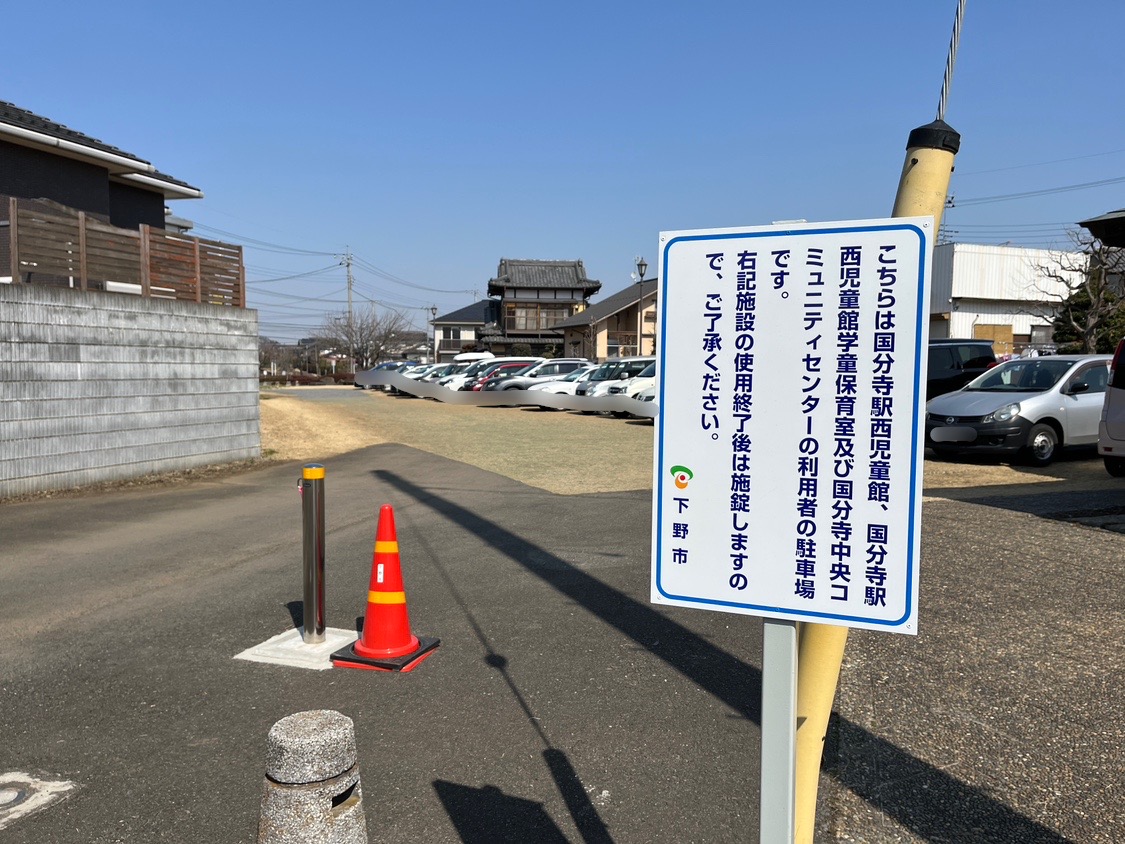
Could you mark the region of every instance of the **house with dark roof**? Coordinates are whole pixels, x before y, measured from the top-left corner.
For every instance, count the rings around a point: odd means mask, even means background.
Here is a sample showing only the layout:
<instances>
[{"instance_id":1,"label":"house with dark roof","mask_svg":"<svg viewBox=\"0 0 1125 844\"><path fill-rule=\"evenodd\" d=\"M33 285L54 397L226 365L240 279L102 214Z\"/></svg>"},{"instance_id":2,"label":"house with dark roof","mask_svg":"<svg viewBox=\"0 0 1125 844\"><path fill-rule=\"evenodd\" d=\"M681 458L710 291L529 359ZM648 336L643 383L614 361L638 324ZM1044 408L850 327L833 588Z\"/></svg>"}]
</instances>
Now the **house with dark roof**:
<instances>
[{"instance_id":1,"label":"house with dark roof","mask_svg":"<svg viewBox=\"0 0 1125 844\"><path fill-rule=\"evenodd\" d=\"M245 308L245 282L241 247L185 235L193 224L169 213L165 205L168 200L201 198L202 190L162 172L138 156L12 104L0 101L0 284L27 283L211 304Z\"/></svg>"},{"instance_id":2,"label":"house with dark roof","mask_svg":"<svg viewBox=\"0 0 1125 844\"><path fill-rule=\"evenodd\" d=\"M0 195L31 200L45 199L93 216L116 227L137 230L142 223L162 230L165 226L165 200L203 197L199 189L159 171L149 161L9 103L0 101Z\"/></svg>"},{"instance_id":3,"label":"house with dark roof","mask_svg":"<svg viewBox=\"0 0 1125 844\"><path fill-rule=\"evenodd\" d=\"M434 340L433 361L438 362L451 361L455 355L464 351L485 350L480 340L480 333L485 325L498 323L500 310L498 301L485 299L433 319L430 324L434 326Z\"/></svg>"},{"instance_id":4,"label":"house with dark roof","mask_svg":"<svg viewBox=\"0 0 1125 844\"><path fill-rule=\"evenodd\" d=\"M610 357L654 354L656 342L656 311L658 280L653 279L633 284L555 325L555 330L563 334L564 355L603 360Z\"/></svg>"},{"instance_id":5,"label":"house with dark roof","mask_svg":"<svg viewBox=\"0 0 1125 844\"><path fill-rule=\"evenodd\" d=\"M582 260L521 260L502 258L496 276L489 280L487 290L489 297L498 297L498 313L495 320L482 326L479 341L496 355L509 354L516 345L524 345L530 348L532 354L541 355L552 351L562 357L561 334L555 327L585 308L589 297L601 289L601 281L588 278Z\"/></svg>"},{"instance_id":6,"label":"house with dark roof","mask_svg":"<svg viewBox=\"0 0 1125 844\"><path fill-rule=\"evenodd\" d=\"M247 308L242 247L185 235L186 220L166 222L165 201L202 196L198 189L162 173L142 158L14 106L0 102L0 304L5 334L0 390L9 401L0 403L0 496L78 486L261 456L258 392L259 338L257 312Z\"/></svg>"}]
</instances>

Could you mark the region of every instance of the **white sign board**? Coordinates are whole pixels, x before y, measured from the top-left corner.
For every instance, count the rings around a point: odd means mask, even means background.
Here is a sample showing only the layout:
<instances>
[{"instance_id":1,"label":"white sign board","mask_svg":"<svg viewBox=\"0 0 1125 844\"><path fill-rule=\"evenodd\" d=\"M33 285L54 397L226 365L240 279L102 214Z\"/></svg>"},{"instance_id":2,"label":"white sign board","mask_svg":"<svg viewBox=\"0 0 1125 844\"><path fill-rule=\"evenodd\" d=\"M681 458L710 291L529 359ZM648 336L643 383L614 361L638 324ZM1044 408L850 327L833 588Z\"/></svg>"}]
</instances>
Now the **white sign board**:
<instances>
[{"instance_id":1,"label":"white sign board","mask_svg":"<svg viewBox=\"0 0 1125 844\"><path fill-rule=\"evenodd\" d=\"M933 221L926 217L663 233L661 239L658 352L659 413L655 455L651 600L655 603L916 634L925 382Z\"/></svg>"}]
</instances>

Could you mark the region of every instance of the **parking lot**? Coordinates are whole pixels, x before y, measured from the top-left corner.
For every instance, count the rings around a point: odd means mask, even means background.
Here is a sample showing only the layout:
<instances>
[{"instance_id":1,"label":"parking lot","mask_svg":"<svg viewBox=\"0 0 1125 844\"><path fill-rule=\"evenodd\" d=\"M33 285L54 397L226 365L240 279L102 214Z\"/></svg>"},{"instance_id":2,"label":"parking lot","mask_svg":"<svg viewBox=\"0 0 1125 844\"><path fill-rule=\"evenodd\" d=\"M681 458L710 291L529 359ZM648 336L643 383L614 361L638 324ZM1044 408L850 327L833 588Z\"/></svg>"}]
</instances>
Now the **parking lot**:
<instances>
[{"instance_id":1,"label":"parking lot","mask_svg":"<svg viewBox=\"0 0 1125 844\"><path fill-rule=\"evenodd\" d=\"M454 406L342 388L294 388L263 402L263 429L290 403L309 453L287 454L291 461L193 483L10 502L0 507L0 530L6 541L0 605L10 631L0 651L0 771L30 771L78 783L70 798L2 831L6 841L253 841L264 769L264 734L278 718L301 709L335 708L355 719L368 823L373 840L466 841L548 841L755 841L761 625L753 618L655 607L647 602L652 424L570 413ZM1125 509L1125 488L1088 455L1069 455L1044 470L983 463L926 462L920 624L918 637L852 631L822 778L818 841L909 842L1109 842L1123 840L1121 648L1123 536L1083 522ZM234 661L232 655L291 626L300 613L298 465L308 458L327 465L328 624L344 627L362 611L377 506L394 503L413 627L444 640L437 654L410 676L341 671L313 672Z\"/></svg>"}]
</instances>

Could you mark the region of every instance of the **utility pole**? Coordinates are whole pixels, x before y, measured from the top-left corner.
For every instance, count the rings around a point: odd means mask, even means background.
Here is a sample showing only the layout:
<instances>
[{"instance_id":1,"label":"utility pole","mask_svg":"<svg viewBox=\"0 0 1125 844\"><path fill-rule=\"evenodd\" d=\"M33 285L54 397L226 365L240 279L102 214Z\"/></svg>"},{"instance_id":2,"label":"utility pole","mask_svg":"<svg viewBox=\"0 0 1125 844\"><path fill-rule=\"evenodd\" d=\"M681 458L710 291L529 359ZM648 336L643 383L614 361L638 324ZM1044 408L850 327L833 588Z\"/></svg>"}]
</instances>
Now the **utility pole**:
<instances>
[{"instance_id":1,"label":"utility pole","mask_svg":"<svg viewBox=\"0 0 1125 844\"><path fill-rule=\"evenodd\" d=\"M440 357L437 330L434 324L438 310L437 306L434 305L429 308L431 315L431 325L433 333L433 359L434 363L438 363Z\"/></svg>"},{"instance_id":2,"label":"utility pole","mask_svg":"<svg viewBox=\"0 0 1125 844\"><path fill-rule=\"evenodd\" d=\"M345 260L347 283L348 315L347 322L347 326L349 349L349 356L351 371L354 374L356 370L354 350L354 329L352 295L353 288L352 257L349 249L346 246Z\"/></svg>"}]
</instances>

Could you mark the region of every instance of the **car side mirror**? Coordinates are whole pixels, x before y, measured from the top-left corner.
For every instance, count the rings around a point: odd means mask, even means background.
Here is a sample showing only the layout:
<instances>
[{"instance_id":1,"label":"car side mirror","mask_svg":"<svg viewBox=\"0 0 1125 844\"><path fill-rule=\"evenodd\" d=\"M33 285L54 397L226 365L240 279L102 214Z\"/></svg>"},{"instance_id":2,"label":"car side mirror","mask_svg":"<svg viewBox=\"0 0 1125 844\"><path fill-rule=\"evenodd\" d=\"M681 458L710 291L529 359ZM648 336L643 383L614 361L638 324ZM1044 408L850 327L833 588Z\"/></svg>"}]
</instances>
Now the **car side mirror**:
<instances>
[{"instance_id":1,"label":"car side mirror","mask_svg":"<svg viewBox=\"0 0 1125 844\"><path fill-rule=\"evenodd\" d=\"M1069 390L1069 394L1078 394L1086 392L1090 390L1089 384L1085 382L1079 382L1071 386Z\"/></svg>"}]
</instances>

